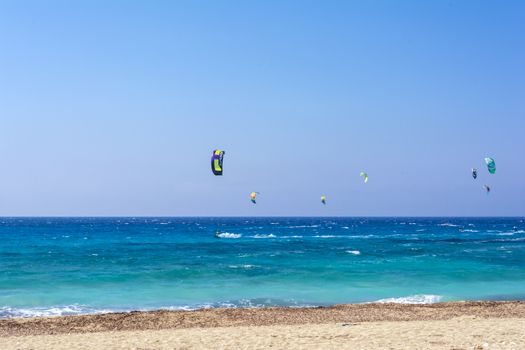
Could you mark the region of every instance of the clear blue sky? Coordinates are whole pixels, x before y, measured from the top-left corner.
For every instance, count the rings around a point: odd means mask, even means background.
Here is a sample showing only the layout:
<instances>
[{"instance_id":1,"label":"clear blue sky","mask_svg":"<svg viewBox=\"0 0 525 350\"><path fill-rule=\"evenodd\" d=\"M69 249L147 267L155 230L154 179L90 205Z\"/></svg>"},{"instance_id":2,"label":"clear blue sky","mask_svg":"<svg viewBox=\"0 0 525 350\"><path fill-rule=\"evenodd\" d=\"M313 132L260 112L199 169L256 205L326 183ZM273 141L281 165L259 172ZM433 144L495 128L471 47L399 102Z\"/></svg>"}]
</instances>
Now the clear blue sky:
<instances>
[{"instance_id":1,"label":"clear blue sky","mask_svg":"<svg viewBox=\"0 0 525 350\"><path fill-rule=\"evenodd\" d=\"M517 1L52 1L0 0L0 215L442 215L525 215L525 2ZM224 177L212 177L209 162L213 148L226 149ZM496 158L498 174L489 176L482 161L485 156ZM257 207L248 202L250 191L262 192ZM369 172L370 182L364 185L358 175L361 170ZM469 175L473 165L481 170L476 182ZM320 194L328 195L327 207L320 206ZM485 183L493 186L488 197L481 187Z\"/></svg>"}]
</instances>

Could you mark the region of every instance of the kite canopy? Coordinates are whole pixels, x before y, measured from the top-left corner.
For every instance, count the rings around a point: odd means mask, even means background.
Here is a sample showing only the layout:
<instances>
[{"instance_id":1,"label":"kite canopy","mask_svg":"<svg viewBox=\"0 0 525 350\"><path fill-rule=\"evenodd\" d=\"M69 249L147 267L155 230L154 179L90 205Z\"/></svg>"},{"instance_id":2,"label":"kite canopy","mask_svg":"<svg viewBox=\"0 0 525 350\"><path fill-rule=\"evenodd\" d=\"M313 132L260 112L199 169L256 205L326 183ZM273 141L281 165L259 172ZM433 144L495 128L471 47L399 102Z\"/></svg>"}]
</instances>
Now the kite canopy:
<instances>
[{"instance_id":1,"label":"kite canopy","mask_svg":"<svg viewBox=\"0 0 525 350\"><path fill-rule=\"evenodd\" d=\"M364 183L367 183L368 181L368 174L365 172L360 172L360 176L363 177L364 181Z\"/></svg>"},{"instance_id":2,"label":"kite canopy","mask_svg":"<svg viewBox=\"0 0 525 350\"><path fill-rule=\"evenodd\" d=\"M321 199L322 204L326 204L326 197L327 196L323 195L322 194Z\"/></svg>"},{"instance_id":3,"label":"kite canopy","mask_svg":"<svg viewBox=\"0 0 525 350\"><path fill-rule=\"evenodd\" d=\"M221 176L223 173L223 159L225 152L221 150L216 149L215 151L214 149L211 159L211 167L213 174L217 176Z\"/></svg>"},{"instance_id":4,"label":"kite canopy","mask_svg":"<svg viewBox=\"0 0 525 350\"><path fill-rule=\"evenodd\" d=\"M256 204L256 199L258 192L251 192L250 197L251 202L254 204Z\"/></svg>"},{"instance_id":5,"label":"kite canopy","mask_svg":"<svg viewBox=\"0 0 525 350\"><path fill-rule=\"evenodd\" d=\"M473 168L471 170L472 176L475 180L477 177L477 169Z\"/></svg>"},{"instance_id":6,"label":"kite canopy","mask_svg":"<svg viewBox=\"0 0 525 350\"><path fill-rule=\"evenodd\" d=\"M486 156L485 161L487 165L487 168L490 174L495 174L496 170L496 167L494 159Z\"/></svg>"},{"instance_id":7,"label":"kite canopy","mask_svg":"<svg viewBox=\"0 0 525 350\"><path fill-rule=\"evenodd\" d=\"M491 191L491 188L487 185L483 185L483 187L485 190L487 194Z\"/></svg>"}]
</instances>

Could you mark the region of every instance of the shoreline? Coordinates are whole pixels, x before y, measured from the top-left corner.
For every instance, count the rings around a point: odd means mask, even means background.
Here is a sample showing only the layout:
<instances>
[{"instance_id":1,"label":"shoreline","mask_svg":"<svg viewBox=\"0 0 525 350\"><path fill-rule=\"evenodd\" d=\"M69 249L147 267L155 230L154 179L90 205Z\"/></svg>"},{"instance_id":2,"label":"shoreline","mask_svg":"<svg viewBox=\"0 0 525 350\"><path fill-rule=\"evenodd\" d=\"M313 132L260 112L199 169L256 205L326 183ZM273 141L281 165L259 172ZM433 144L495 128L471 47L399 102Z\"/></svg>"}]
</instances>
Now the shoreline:
<instances>
[{"instance_id":1,"label":"shoreline","mask_svg":"<svg viewBox=\"0 0 525 350\"><path fill-rule=\"evenodd\" d=\"M457 301L426 304L372 303L364 304L343 304L324 307L306 307L302 308L286 307L238 308L215 308L186 311L182 310L137 311L83 315L18 318L0 319L0 337L25 336L124 331L167 330L198 328L281 326L342 323L347 324L369 322L383 322L447 320L460 317L469 317L489 319L525 319L525 301Z\"/></svg>"}]
</instances>

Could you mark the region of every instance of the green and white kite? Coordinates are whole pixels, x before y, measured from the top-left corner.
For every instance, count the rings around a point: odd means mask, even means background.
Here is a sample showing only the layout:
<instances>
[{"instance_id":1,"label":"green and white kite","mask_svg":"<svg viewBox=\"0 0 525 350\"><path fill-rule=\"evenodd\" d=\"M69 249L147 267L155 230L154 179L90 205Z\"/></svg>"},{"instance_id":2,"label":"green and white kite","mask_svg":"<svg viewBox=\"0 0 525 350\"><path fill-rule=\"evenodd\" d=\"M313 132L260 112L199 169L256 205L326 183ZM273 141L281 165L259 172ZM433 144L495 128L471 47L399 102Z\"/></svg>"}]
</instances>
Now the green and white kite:
<instances>
[{"instance_id":1,"label":"green and white kite","mask_svg":"<svg viewBox=\"0 0 525 350\"><path fill-rule=\"evenodd\" d=\"M489 157L486 157L485 160L487 167L488 170L490 174L495 174L496 170L496 165L494 159Z\"/></svg>"}]
</instances>

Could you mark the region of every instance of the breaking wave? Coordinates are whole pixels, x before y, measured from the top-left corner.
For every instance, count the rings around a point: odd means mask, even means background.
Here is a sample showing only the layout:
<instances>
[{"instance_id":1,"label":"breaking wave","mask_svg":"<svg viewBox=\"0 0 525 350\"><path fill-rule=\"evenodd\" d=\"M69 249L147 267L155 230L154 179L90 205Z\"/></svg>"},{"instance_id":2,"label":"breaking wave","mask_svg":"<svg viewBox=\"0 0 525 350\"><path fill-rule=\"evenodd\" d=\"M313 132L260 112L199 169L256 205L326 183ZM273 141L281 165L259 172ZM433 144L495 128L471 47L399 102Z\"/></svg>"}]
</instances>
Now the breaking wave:
<instances>
[{"instance_id":1,"label":"breaking wave","mask_svg":"<svg viewBox=\"0 0 525 350\"><path fill-rule=\"evenodd\" d=\"M98 309L77 304L73 305L48 307L23 308L5 307L0 307L0 318L29 317L42 317L61 316L72 315L93 314L114 312L122 310Z\"/></svg>"},{"instance_id":2,"label":"breaking wave","mask_svg":"<svg viewBox=\"0 0 525 350\"><path fill-rule=\"evenodd\" d=\"M276 236L272 234L257 234L251 237L259 239L270 238L275 238Z\"/></svg>"},{"instance_id":3,"label":"breaking wave","mask_svg":"<svg viewBox=\"0 0 525 350\"><path fill-rule=\"evenodd\" d=\"M353 255L359 255L362 253L358 250L348 250L345 252Z\"/></svg>"},{"instance_id":4,"label":"breaking wave","mask_svg":"<svg viewBox=\"0 0 525 350\"><path fill-rule=\"evenodd\" d=\"M242 237L242 235L240 234L225 232L223 233L221 233L217 234L217 237L224 238L237 239Z\"/></svg>"},{"instance_id":5,"label":"breaking wave","mask_svg":"<svg viewBox=\"0 0 525 350\"><path fill-rule=\"evenodd\" d=\"M417 294L419 295L414 295L403 297L391 298L381 299L374 302L377 303L390 303L411 304L429 304L436 303L441 301L443 297L438 295L424 294Z\"/></svg>"}]
</instances>

